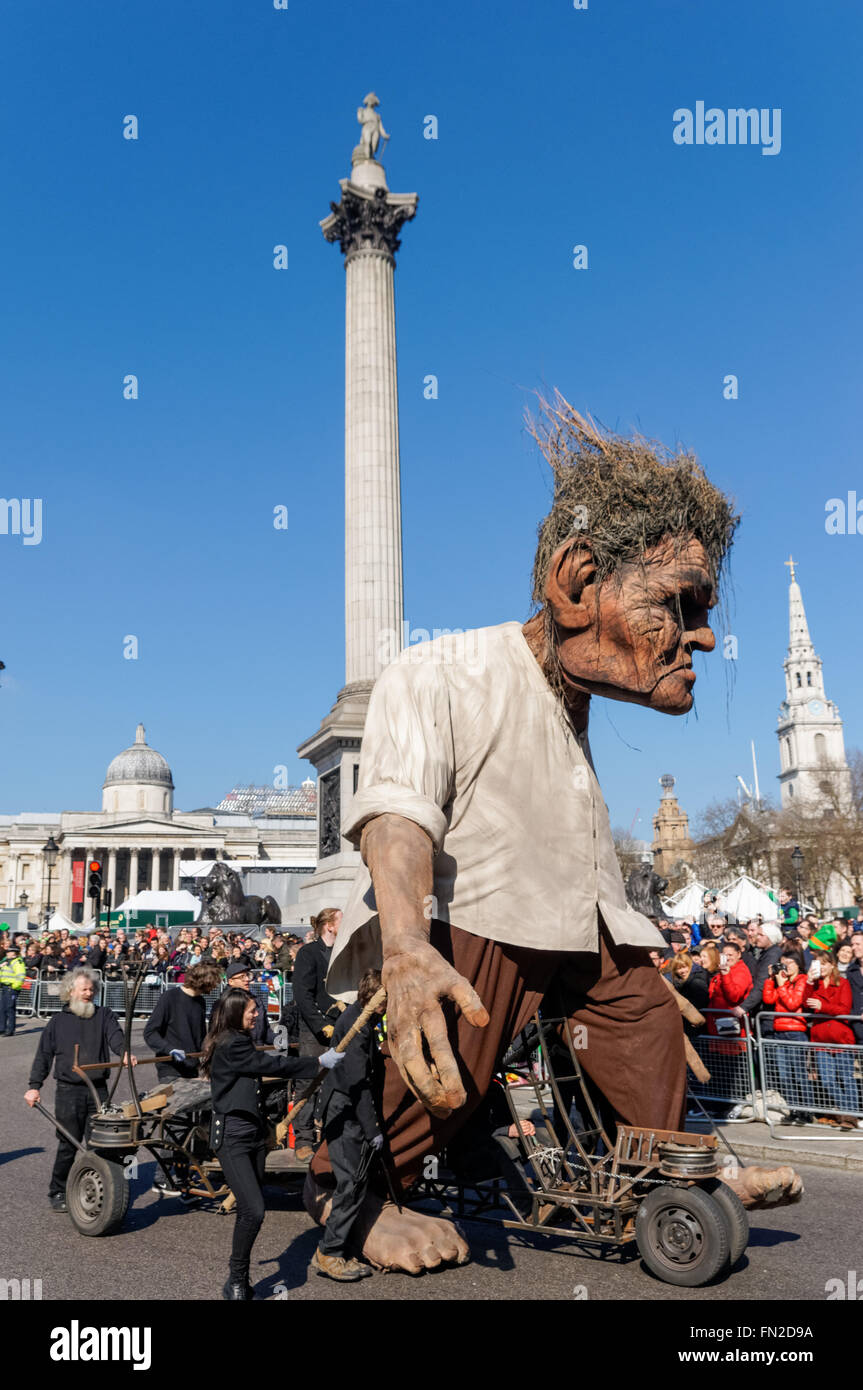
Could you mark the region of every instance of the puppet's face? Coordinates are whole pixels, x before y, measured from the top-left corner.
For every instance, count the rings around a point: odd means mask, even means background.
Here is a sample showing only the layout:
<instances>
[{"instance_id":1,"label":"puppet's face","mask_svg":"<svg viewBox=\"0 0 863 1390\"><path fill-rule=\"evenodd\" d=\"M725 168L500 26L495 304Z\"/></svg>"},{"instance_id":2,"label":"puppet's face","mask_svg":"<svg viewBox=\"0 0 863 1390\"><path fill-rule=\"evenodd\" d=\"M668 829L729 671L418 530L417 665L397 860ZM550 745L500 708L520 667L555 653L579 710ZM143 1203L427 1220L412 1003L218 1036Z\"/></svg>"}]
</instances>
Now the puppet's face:
<instances>
[{"instance_id":1,"label":"puppet's face","mask_svg":"<svg viewBox=\"0 0 863 1390\"><path fill-rule=\"evenodd\" d=\"M578 689L624 701L638 703L671 714L683 714L692 707L695 678L692 662L693 651L712 651L716 642L708 624L708 613L716 600L702 543L692 537L682 545L669 539L646 552L641 562L628 564L597 586L590 551L560 549L551 564L546 592L555 621L558 656L566 678Z\"/></svg>"}]
</instances>

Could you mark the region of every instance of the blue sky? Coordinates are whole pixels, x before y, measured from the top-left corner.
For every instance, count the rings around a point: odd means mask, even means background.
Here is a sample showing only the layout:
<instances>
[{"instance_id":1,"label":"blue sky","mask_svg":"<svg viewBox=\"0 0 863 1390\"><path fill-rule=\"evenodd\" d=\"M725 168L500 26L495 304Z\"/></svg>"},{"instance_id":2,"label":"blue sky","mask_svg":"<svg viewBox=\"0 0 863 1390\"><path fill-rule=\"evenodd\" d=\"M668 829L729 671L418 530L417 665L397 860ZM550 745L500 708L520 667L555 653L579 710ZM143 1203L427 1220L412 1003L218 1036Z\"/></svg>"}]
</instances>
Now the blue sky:
<instances>
[{"instance_id":1,"label":"blue sky","mask_svg":"<svg viewBox=\"0 0 863 1390\"><path fill-rule=\"evenodd\" d=\"M87 6L9 6L3 21L4 360L1 418L3 496L44 499L42 544L0 535L3 605L0 706L0 810L93 809L109 758L132 741L138 719L172 765L181 809L213 803L236 781L268 782L283 763L296 783L309 771L294 750L317 726L343 681L343 266L319 231L358 136L354 110L370 87L381 97L390 188L420 193L418 218L405 229L397 276L406 617L413 628L478 626L527 616L535 527L549 506L548 477L521 420L535 390L556 388L605 423L692 447L745 513L733 557L734 680L720 654L698 658L697 715L674 720L626 705L596 703L591 742L613 820L646 834L666 770L691 813L732 791L756 738L763 790L776 788L776 720L787 634L787 555L793 551L829 695L840 703L849 747L863 743L857 696L863 670L856 611L863 536L825 534L825 501L863 485L858 442L861 171L858 95L861 14L848 4L594 0L581 12L567 0L476 4L294 0L280 12L267 0L89 0ZM752 147L676 146L671 114L700 100L718 107L782 108L782 152L771 158ZM588 245L589 270L572 269L572 246ZM724 374L739 376L739 400L723 400ZM272 529L273 506L289 507L288 532ZM141 398L124 401L122 380L137 373ZM289 270L272 269L275 244L289 246ZM141 123L136 143L121 138L127 113ZM439 399L423 399L425 374L439 376ZM123 659L125 635L139 637L139 660ZM425 115L438 116L439 140L423 139Z\"/></svg>"}]
</instances>

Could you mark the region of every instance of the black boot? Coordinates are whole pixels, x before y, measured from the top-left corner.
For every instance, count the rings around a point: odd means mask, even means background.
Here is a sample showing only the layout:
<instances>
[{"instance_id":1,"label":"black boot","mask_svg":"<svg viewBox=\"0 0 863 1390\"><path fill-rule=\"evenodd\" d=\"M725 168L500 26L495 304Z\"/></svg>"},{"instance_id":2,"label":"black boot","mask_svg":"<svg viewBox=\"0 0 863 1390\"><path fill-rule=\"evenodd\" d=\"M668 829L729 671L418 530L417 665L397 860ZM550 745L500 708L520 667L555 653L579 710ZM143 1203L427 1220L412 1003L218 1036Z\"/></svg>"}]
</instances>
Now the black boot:
<instances>
[{"instance_id":1,"label":"black boot","mask_svg":"<svg viewBox=\"0 0 863 1390\"><path fill-rule=\"evenodd\" d=\"M251 1301L252 1297L252 1291L248 1281L242 1282L234 1282L230 1273L228 1279L223 1287L222 1294L224 1300L229 1301Z\"/></svg>"}]
</instances>

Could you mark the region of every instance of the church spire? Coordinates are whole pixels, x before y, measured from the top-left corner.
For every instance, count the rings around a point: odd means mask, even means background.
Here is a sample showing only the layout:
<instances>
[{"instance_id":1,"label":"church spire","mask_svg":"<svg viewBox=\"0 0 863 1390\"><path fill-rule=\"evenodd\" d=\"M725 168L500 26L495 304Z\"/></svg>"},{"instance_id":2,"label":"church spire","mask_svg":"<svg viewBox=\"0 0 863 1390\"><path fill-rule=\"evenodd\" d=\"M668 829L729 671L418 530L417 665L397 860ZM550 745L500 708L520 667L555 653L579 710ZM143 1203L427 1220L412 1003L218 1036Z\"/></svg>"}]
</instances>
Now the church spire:
<instances>
[{"instance_id":1,"label":"church spire","mask_svg":"<svg viewBox=\"0 0 863 1390\"><path fill-rule=\"evenodd\" d=\"M789 567L789 643L784 665L786 697L781 706L777 729L780 746L780 783L783 808L803 800L814 806L837 809L846 805L850 797L850 778L845 753L842 721L835 703L826 697L821 659L816 653L810 634L793 557L784 563Z\"/></svg>"},{"instance_id":2,"label":"church spire","mask_svg":"<svg viewBox=\"0 0 863 1390\"><path fill-rule=\"evenodd\" d=\"M809 631L800 587L795 574L795 562L790 558L784 563L790 567L789 606L789 641L788 656L797 658L815 660L815 654Z\"/></svg>"}]
</instances>

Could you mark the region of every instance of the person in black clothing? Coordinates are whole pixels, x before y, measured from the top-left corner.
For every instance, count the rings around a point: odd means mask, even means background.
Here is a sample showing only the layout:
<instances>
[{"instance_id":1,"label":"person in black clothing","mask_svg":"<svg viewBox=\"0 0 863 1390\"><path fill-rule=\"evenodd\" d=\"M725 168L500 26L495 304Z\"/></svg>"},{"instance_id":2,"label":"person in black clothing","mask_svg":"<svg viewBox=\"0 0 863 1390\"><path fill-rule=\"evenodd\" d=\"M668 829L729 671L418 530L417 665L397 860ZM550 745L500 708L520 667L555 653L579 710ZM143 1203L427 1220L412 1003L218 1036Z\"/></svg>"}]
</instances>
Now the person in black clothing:
<instances>
[{"instance_id":1,"label":"person in black clothing","mask_svg":"<svg viewBox=\"0 0 863 1390\"><path fill-rule=\"evenodd\" d=\"M384 1142L378 1115L379 1100L383 1083L383 1067L375 1037L375 1017L373 1013L350 1043L345 1053L345 1064L327 1077L322 1088L322 1109L325 1137L336 1185L323 1236L309 1267L319 1274L343 1282L352 1282L372 1274L371 1267L347 1255L351 1232L364 1201L368 1184L368 1170L374 1154L380 1152ZM335 1025L332 1041L336 1045L342 1040L381 986L381 975L377 970L367 970L359 982L357 1001L343 1012ZM379 1017L385 1012L385 1001L375 1010Z\"/></svg>"},{"instance_id":2,"label":"person in black clothing","mask_svg":"<svg viewBox=\"0 0 863 1390\"><path fill-rule=\"evenodd\" d=\"M729 1012L741 1019L744 1014L755 1015L762 1006L764 985L768 977L778 968L783 951L782 932L777 922L759 924L755 937L755 949L759 952L755 971L751 971L753 980L752 990Z\"/></svg>"},{"instance_id":3,"label":"person in black clothing","mask_svg":"<svg viewBox=\"0 0 863 1390\"><path fill-rule=\"evenodd\" d=\"M187 1059L186 1054L200 1052L207 1032L205 996L217 988L221 977L220 969L212 964L199 964L188 971L183 985L169 988L160 997L144 1029L144 1040L156 1055L171 1054L172 1060L155 1064L159 1082L168 1082L197 1076L198 1065L196 1060Z\"/></svg>"},{"instance_id":4,"label":"person in black clothing","mask_svg":"<svg viewBox=\"0 0 863 1390\"><path fill-rule=\"evenodd\" d=\"M856 931L852 936L850 942L853 954L853 958L847 969L846 977L852 993L852 1013L858 1016L850 1024L858 1044L863 1042L863 935Z\"/></svg>"},{"instance_id":5,"label":"person in black clothing","mask_svg":"<svg viewBox=\"0 0 863 1390\"><path fill-rule=\"evenodd\" d=\"M260 1002L251 991L251 969L246 961L233 961L226 969L227 982L224 993L233 988L244 990L256 1003ZM274 1032L270 1026L266 1007L262 1005L258 1010L252 1032L252 1041L258 1046L272 1046L276 1041Z\"/></svg>"},{"instance_id":6,"label":"person in black clothing","mask_svg":"<svg viewBox=\"0 0 863 1390\"><path fill-rule=\"evenodd\" d=\"M43 1031L32 1067L25 1099L31 1107L40 1101L41 1088L54 1063L56 1120L76 1139L83 1139L88 1118L96 1109L89 1087L73 1070L75 1046L79 1045L79 1061L81 1065L108 1061L112 1052L125 1061L123 1033L115 1016L110 1010L92 1003L97 981L94 970L79 967L64 978L60 991L65 1007L52 1017ZM49 1185L49 1201L53 1211L67 1211L65 1196L66 1181L77 1151L61 1134ZM106 1072L91 1072L90 1076L103 1104L107 1097ZM136 1057L130 1059L135 1066Z\"/></svg>"},{"instance_id":7,"label":"person in black clothing","mask_svg":"<svg viewBox=\"0 0 863 1390\"><path fill-rule=\"evenodd\" d=\"M533 1122L524 1117L516 1125L507 1098L507 1084L499 1072L493 1078L487 1094L467 1123L447 1144L444 1153L446 1164L466 1186L500 1177L505 1178L507 1193L514 1207L525 1219L530 1216L536 1176L528 1160L530 1149L523 1138L536 1136L539 1144L548 1147L553 1138L544 1124L538 1134Z\"/></svg>"},{"instance_id":8,"label":"person in black clothing","mask_svg":"<svg viewBox=\"0 0 863 1390\"><path fill-rule=\"evenodd\" d=\"M90 968L99 971L103 970L107 957L106 942L96 932L89 937L89 945L84 962Z\"/></svg>"},{"instance_id":9,"label":"person in black clothing","mask_svg":"<svg viewBox=\"0 0 863 1390\"><path fill-rule=\"evenodd\" d=\"M257 1005L245 990L230 988L222 995L213 1010L208 1034L204 1043L201 1073L210 1078L213 1113L211 1142L227 1182L236 1199L237 1208L228 1278L222 1290L225 1301L248 1301L254 1297L249 1278L251 1250L264 1219L265 1206L262 1188L265 1170L266 1126L262 1110L261 1079L264 1075L313 1078L320 1066L330 1068L343 1061L343 1056L330 1049L319 1058L297 1059L256 1049L251 1036Z\"/></svg>"},{"instance_id":10,"label":"person in black clothing","mask_svg":"<svg viewBox=\"0 0 863 1390\"><path fill-rule=\"evenodd\" d=\"M325 984L329 963L342 915L339 909L328 908L311 920L316 937L297 952L292 980L294 1001L299 1015L299 1056L304 1057L318 1057L330 1045L336 1020L342 1007L326 990ZM320 1098L316 1106L305 1105L294 1128L297 1157L303 1161L312 1158L315 1141L314 1119L320 1115ZM303 1098L308 1088L300 1086L295 1093L295 1102Z\"/></svg>"}]
</instances>

